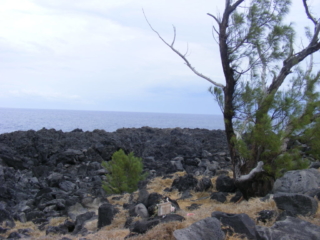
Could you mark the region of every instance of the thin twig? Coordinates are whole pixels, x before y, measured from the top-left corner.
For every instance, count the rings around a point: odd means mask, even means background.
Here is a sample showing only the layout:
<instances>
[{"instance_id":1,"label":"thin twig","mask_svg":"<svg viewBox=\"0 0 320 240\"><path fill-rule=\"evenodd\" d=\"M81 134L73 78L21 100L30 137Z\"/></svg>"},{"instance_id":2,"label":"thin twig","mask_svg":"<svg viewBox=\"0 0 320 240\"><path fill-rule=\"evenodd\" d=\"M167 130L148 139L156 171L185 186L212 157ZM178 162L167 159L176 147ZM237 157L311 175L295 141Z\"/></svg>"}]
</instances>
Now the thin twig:
<instances>
[{"instance_id":1,"label":"thin twig","mask_svg":"<svg viewBox=\"0 0 320 240\"><path fill-rule=\"evenodd\" d=\"M176 36L176 29L174 25L173 24L174 36L171 46L172 47L173 47L175 42Z\"/></svg>"},{"instance_id":2,"label":"thin twig","mask_svg":"<svg viewBox=\"0 0 320 240\"><path fill-rule=\"evenodd\" d=\"M206 14L210 16L218 23L219 27L221 23L218 19L219 18L217 18L213 15L209 13Z\"/></svg>"}]
</instances>

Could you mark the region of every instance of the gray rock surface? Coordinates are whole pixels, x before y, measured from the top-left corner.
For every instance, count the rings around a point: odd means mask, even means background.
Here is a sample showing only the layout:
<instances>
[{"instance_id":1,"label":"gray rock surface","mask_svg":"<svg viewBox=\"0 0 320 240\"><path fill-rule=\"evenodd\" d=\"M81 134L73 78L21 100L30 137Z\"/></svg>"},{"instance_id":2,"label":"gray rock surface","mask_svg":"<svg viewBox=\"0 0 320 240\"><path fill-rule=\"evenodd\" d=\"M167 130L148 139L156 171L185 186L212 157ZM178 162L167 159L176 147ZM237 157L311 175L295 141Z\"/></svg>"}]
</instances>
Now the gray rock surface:
<instances>
[{"instance_id":1,"label":"gray rock surface","mask_svg":"<svg viewBox=\"0 0 320 240\"><path fill-rule=\"evenodd\" d=\"M301 170L289 171L284 174L284 176L276 180L273 187L273 193L281 192L290 193L301 193L312 189L319 188L320 186L320 173L318 170L314 169L303 169L305 170Z\"/></svg>"},{"instance_id":2,"label":"gray rock surface","mask_svg":"<svg viewBox=\"0 0 320 240\"><path fill-rule=\"evenodd\" d=\"M175 230L173 234L176 240L191 240L195 239L208 240L223 240L225 239L225 235L223 231L221 229L221 224L219 220L215 218L209 217L194 223L188 227L183 229Z\"/></svg>"},{"instance_id":3,"label":"gray rock surface","mask_svg":"<svg viewBox=\"0 0 320 240\"><path fill-rule=\"evenodd\" d=\"M136 205L135 208L135 213L139 216L143 218L148 218L149 216L148 210L147 209L145 205L141 203L140 203Z\"/></svg>"},{"instance_id":4,"label":"gray rock surface","mask_svg":"<svg viewBox=\"0 0 320 240\"><path fill-rule=\"evenodd\" d=\"M285 210L292 213L294 216L299 215L304 215L310 216L308 215L313 215L317 212L318 206L318 201L313 198L303 194L287 193L276 193L273 198L276 203L277 207L282 210Z\"/></svg>"},{"instance_id":5,"label":"gray rock surface","mask_svg":"<svg viewBox=\"0 0 320 240\"><path fill-rule=\"evenodd\" d=\"M222 212L216 211L211 214L211 217L217 218L222 224L223 226L227 226L232 231L238 234L240 234L244 235L249 239L256 239L256 236L255 223L248 215L243 213L241 214L230 214Z\"/></svg>"},{"instance_id":6,"label":"gray rock surface","mask_svg":"<svg viewBox=\"0 0 320 240\"><path fill-rule=\"evenodd\" d=\"M291 217L287 217L284 221L280 221L276 222L273 226L269 228L261 226L256 226L256 228L258 239L269 240L320 240L320 227L306 221L296 218Z\"/></svg>"}]
</instances>

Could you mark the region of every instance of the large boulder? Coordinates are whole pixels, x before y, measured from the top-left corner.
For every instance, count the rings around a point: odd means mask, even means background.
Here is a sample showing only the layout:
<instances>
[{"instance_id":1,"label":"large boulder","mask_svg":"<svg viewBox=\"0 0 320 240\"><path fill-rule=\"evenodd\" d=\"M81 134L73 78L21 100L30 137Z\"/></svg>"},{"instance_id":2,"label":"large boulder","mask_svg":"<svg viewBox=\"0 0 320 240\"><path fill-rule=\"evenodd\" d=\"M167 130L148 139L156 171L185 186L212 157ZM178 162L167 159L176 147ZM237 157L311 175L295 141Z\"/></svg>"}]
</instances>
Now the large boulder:
<instances>
[{"instance_id":1,"label":"large boulder","mask_svg":"<svg viewBox=\"0 0 320 240\"><path fill-rule=\"evenodd\" d=\"M258 239L269 240L303 240L320 240L320 227L306 221L296 218L291 217L287 217L285 220L276 222L271 228L260 226L256 226L256 230Z\"/></svg>"},{"instance_id":2,"label":"large boulder","mask_svg":"<svg viewBox=\"0 0 320 240\"><path fill-rule=\"evenodd\" d=\"M227 199L226 197L228 193L218 192L213 192L210 197L210 199L215 200L219 202L224 203Z\"/></svg>"},{"instance_id":3,"label":"large boulder","mask_svg":"<svg viewBox=\"0 0 320 240\"><path fill-rule=\"evenodd\" d=\"M135 213L142 218L148 218L149 216L148 210L147 209L144 204L140 203L136 205L135 208Z\"/></svg>"},{"instance_id":4,"label":"large boulder","mask_svg":"<svg viewBox=\"0 0 320 240\"><path fill-rule=\"evenodd\" d=\"M218 177L216 181L216 187L217 191L222 192L227 192L234 193L236 191L236 187L235 184L234 179L230 178L230 177L223 174Z\"/></svg>"},{"instance_id":5,"label":"large boulder","mask_svg":"<svg viewBox=\"0 0 320 240\"><path fill-rule=\"evenodd\" d=\"M281 192L288 193L300 193L320 187L320 172L315 169L304 169L306 170L301 170L289 171L284 174L284 176L276 180L273 187L273 193Z\"/></svg>"},{"instance_id":6,"label":"large boulder","mask_svg":"<svg viewBox=\"0 0 320 240\"><path fill-rule=\"evenodd\" d=\"M221 223L215 218L208 217L199 221L194 223L188 227L187 228L175 230L173 234L176 240L189 240L193 239L210 240L214 239L215 240L223 240L225 239L225 235L223 231L221 229Z\"/></svg>"},{"instance_id":7,"label":"large boulder","mask_svg":"<svg viewBox=\"0 0 320 240\"><path fill-rule=\"evenodd\" d=\"M98 214L98 228L102 228L103 227L111 224L114 216L116 214L116 210L115 210L114 206L108 203L105 203L99 207Z\"/></svg>"},{"instance_id":8,"label":"large boulder","mask_svg":"<svg viewBox=\"0 0 320 240\"><path fill-rule=\"evenodd\" d=\"M189 174L186 175L178 178L176 178L173 182L171 187L172 189L176 189L180 192L182 192L188 190L193 190L197 187L198 181L193 175Z\"/></svg>"},{"instance_id":9,"label":"large boulder","mask_svg":"<svg viewBox=\"0 0 320 240\"><path fill-rule=\"evenodd\" d=\"M224 226L228 227L230 231L232 231L238 234L243 235L249 239L256 239L256 236L255 223L248 215L243 213L241 214L230 214L222 212L216 211L211 214L211 217L217 218L222 224Z\"/></svg>"},{"instance_id":10,"label":"large boulder","mask_svg":"<svg viewBox=\"0 0 320 240\"><path fill-rule=\"evenodd\" d=\"M313 198L303 194L287 193L276 193L273 198L276 203L278 208L282 210L285 210L292 213L295 216L299 214L300 215L313 215L317 212L318 206L318 201Z\"/></svg>"}]
</instances>

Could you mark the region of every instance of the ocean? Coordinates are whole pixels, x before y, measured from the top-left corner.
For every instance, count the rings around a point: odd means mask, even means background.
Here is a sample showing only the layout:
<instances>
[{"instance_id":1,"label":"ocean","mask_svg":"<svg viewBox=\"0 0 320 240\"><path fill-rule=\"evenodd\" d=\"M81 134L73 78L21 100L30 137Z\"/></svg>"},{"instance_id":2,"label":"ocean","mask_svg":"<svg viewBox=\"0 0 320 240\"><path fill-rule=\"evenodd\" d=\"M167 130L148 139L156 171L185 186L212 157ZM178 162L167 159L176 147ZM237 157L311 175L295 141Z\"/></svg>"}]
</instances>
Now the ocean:
<instances>
[{"instance_id":1,"label":"ocean","mask_svg":"<svg viewBox=\"0 0 320 240\"><path fill-rule=\"evenodd\" d=\"M87 111L65 110L51 110L29 109L22 109L0 108L0 134L23 130L39 130L43 128L61 130L65 132L68 132L78 128L84 131L92 131L96 129L102 129L108 132L112 132L121 128L139 128L145 126L159 128L173 128L177 127L184 128L202 128L211 130L216 129L224 129L223 118L221 115L179 114L159 113L118 112L104 111Z\"/></svg>"}]
</instances>

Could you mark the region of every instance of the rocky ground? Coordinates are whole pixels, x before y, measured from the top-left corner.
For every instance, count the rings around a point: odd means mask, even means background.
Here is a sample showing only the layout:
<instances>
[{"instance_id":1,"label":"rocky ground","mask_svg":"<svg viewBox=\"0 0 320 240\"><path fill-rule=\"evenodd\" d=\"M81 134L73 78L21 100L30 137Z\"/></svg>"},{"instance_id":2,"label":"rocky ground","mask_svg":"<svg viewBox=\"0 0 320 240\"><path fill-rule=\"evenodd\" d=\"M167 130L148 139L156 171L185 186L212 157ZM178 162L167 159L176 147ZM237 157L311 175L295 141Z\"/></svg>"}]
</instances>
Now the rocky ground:
<instances>
[{"instance_id":1,"label":"rocky ground","mask_svg":"<svg viewBox=\"0 0 320 240\"><path fill-rule=\"evenodd\" d=\"M317 163L313 164L313 168L305 170L288 172L284 177L276 181L272 194L265 199L258 200L261 207L267 207L254 213L258 217L254 218L252 214L241 210L234 202L241 198L230 176L230 162L224 131L199 129L158 129L146 127L137 129L121 129L111 133L100 130L85 132L79 129L69 132L44 129L37 131L21 131L0 135L0 225L0 239L99 239L99 234L112 231L111 227L117 228L119 232L114 232L113 239L133 238L140 239L158 239L148 235L160 227L165 228L170 221L171 232L166 239L223 239L242 235L249 239L320 239L320 214L318 208L320 193L320 174ZM144 171L149 173L148 179L140 184L138 191L132 194L116 195L106 195L100 186L105 177L106 171L101 166L101 162L110 160L113 153L121 148L128 153L132 151L143 159ZM157 216L157 204L170 201L176 212L163 216ZM212 205L226 204L230 207L212 208ZM272 226L257 224L271 221L275 222ZM305 226L306 231L302 231L298 226ZM165 239L160 233L156 235L161 239ZM206 214L200 214L198 208ZM29 222L33 227L28 228Z\"/></svg>"}]
</instances>

